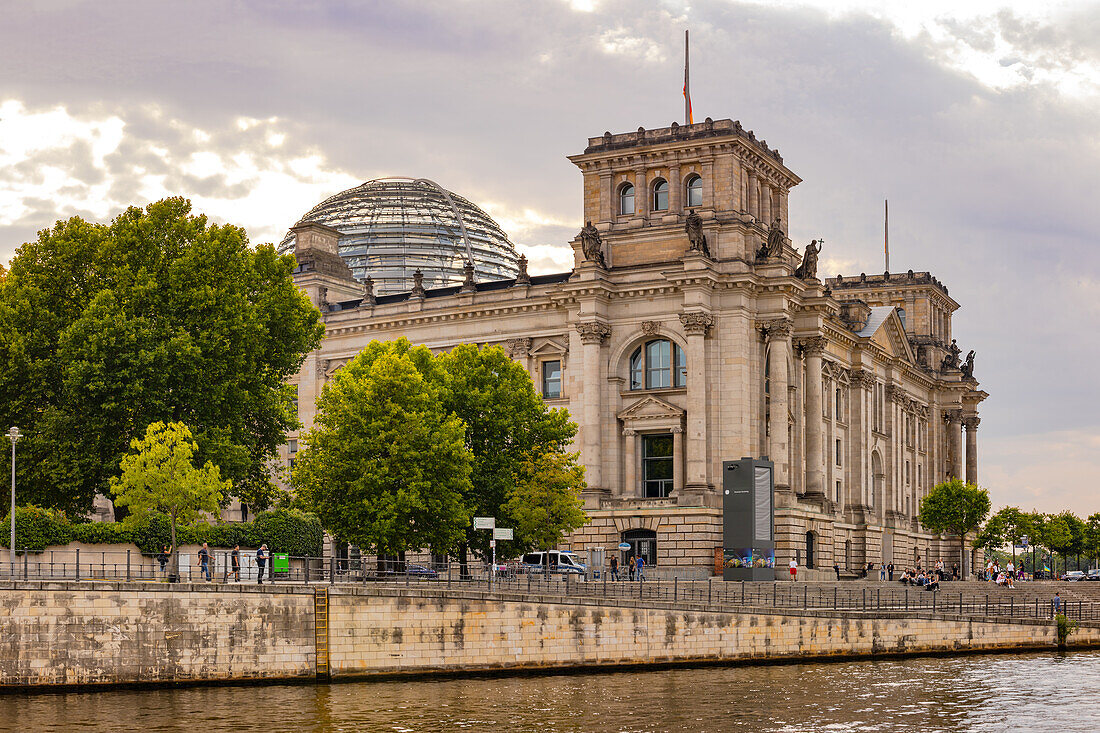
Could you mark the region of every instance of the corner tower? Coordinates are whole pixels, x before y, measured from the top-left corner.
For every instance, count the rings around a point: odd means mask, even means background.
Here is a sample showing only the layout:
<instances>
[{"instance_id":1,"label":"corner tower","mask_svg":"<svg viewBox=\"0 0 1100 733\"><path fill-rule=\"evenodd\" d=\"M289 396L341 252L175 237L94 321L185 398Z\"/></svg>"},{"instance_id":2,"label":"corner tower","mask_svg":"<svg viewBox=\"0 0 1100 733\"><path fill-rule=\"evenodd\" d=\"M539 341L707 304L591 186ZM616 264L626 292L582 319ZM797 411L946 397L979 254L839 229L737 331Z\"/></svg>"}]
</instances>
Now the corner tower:
<instances>
[{"instance_id":1,"label":"corner tower","mask_svg":"<svg viewBox=\"0 0 1100 733\"><path fill-rule=\"evenodd\" d=\"M718 260L738 259L750 263L773 221L778 220L785 235L788 228L788 193L801 179L784 166L782 156L735 120L706 120L701 123L616 134L590 138L584 153L569 158L583 173L585 221L593 224L605 244L604 257L609 268L677 261L684 255L684 224L690 211L700 217L711 256ZM577 266L584 260L578 243L574 243Z\"/></svg>"}]
</instances>

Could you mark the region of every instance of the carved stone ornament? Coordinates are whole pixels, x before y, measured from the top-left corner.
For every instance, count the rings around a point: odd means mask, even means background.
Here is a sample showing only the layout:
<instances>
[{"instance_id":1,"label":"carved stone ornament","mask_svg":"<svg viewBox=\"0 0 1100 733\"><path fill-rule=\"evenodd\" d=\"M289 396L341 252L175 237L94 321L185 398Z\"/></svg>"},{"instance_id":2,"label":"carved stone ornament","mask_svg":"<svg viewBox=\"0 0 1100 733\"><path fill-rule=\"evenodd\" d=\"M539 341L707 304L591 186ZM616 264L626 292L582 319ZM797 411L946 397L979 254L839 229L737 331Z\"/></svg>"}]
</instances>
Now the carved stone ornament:
<instances>
[{"instance_id":1,"label":"carved stone ornament","mask_svg":"<svg viewBox=\"0 0 1100 733\"><path fill-rule=\"evenodd\" d=\"M971 431L977 430L980 423L980 418L975 415L969 415L964 417L962 421L964 426L968 432Z\"/></svg>"},{"instance_id":2,"label":"carved stone ornament","mask_svg":"<svg viewBox=\"0 0 1100 733\"><path fill-rule=\"evenodd\" d=\"M326 378L326 374L328 370L330 363L328 359L319 359L317 361L317 380L322 381Z\"/></svg>"},{"instance_id":3,"label":"carved stone ornament","mask_svg":"<svg viewBox=\"0 0 1100 733\"><path fill-rule=\"evenodd\" d=\"M795 271L794 276L803 280L816 279L817 275L818 261L818 257L824 240L813 240L806 248L804 253L802 262Z\"/></svg>"},{"instance_id":4,"label":"carved stone ornament","mask_svg":"<svg viewBox=\"0 0 1100 733\"><path fill-rule=\"evenodd\" d=\"M679 316L685 332L689 335L701 335L706 336L708 332L714 324L714 319L711 314L703 312L693 312L689 313L684 313Z\"/></svg>"},{"instance_id":5,"label":"carved stone ornament","mask_svg":"<svg viewBox=\"0 0 1100 733\"><path fill-rule=\"evenodd\" d=\"M904 398L905 394L900 387L894 384L887 384L885 387L885 396L888 401L893 402L900 402L902 398Z\"/></svg>"},{"instance_id":6,"label":"carved stone ornament","mask_svg":"<svg viewBox=\"0 0 1100 733\"><path fill-rule=\"evenodd\" d=\"M374 283L372 278L369 275L364 282L364 291L363 304L372 306L376 304L376 297L374 291Z\"/></svg>"},{"instance_id":7,"label":"carved stone ornament","mask_svg":"<svg viewBox=\"0 0 1100 733\"><path fill-rule=\"evenodd\" d=\"M576 323L576 329L580 335L582 343L587 344L601 344L607 340L611 333L611 329L608 324L596 321L588 321Z\"/></svg>"},{"instance_id":8,"label":"carved stone ornament","mask_svg":"<svg viewBox=\"0 0 1100 733\"><path fill-rule=\"evenodd\" d=\"M790 338L793 330L793 322L788 318L779 318L764 322L761 328L768 342L780 339Z\"/></svg>"},{"instance_id":9,"label":"carved stone ornament","mask_svg":"<svg viewBox=\"0 0 1100 733\"><path fill-rule=\"evenodd\" d=\"M528 337L511 339L505 342L505 350L509 357L514 359L527 356L530 350L532 339Z\"/></svg>"},{"instance_id":10,"label":"carved stone ornament","mask_svg":"<svg viewBox=\"0 0 1100 733\"><path fill-rule=\"evenodd\" d=\"M411 298L418 298L422 299L426 297L426 292L423 283L423 273L418 269L414 272L413 279L414 283L411 293Z\"/></svg>"},{"instance_id":11,"label":"carved stone ornament","mask_svg":"<svg viewBox=\"0 0 1100 733\"><path fill-rule=\"evenodd\" d=\"M516 285L530 285L531 281L527 270L528 262L527 257L521 254L518 263L518 273L516 279Z\"/></svg>"},{"instance_id":12,"label":"carved stone ornament","mask_svg":"<svg viewBox=\"0 0 1100 733\"><path fill-rule=\"evenodd\" d=\"M660 323L657 321L648 320L650 321L643 321L641 325L641 331L647 336L654 336L658 334L660 330Z\"/></svg>"},{"instance_id":13,"label":"carved stone ornament","mask_svg":"<svg viewBox=\"0 0 1100 733\"><path fill-rule=\"evenodd\" d=\"M851 381L854 386L869 388L874 385L876 380L873 374L866 370L858 369L851 372Z\"/></svg>"},{"instance_id":14,"label":"carved stone ornament","mask_svg":"<svg viewBox=\"0 0 1100 733\"><path fill-rule=\"evenodd\" d=\"M948 348L949 352L944 358L941 365L941 370L958 369L960 365L960 361L959 357L961 350L957 345L956 339L952 339L951 343Z\"/></svg>"},{"instance_id":15,"label":"carved stone ornament","mask_svg":"<svg viewBox=\"0 0 1100 733\"><path fill-rule=\"evenodd\" d=\"M709 250L706 237L703 232L701 217L692 209L687 216L685 222L685 228L689 242L688 251L694 251L699 252L708 257L711 256Z\"/></svg>"},{"instance_id":16,"label":"carved stone ornament","mask_svg":"<svg viewBox=\"0 0 1100 733\"><path fill-rule=\"evenodd\" d=\"M960 367L963 377L967 379L974 379L973 373L974 367L974 361L976 353L974 350L970 350L965 361Z\"/></svg>"},{"instance_id":17,"label":"carved stone ornament","mask_svg":"<svg viewBox=\"0 0 1100 733\"><path fill-rule=\"evenodd\" d=\"M952 424L960 423L962 419L962 413L961 409L952 409L950 410L944 410L943 417L945 423Z\"/></svg>"},{"instance_id":18,"label":"carved stone ornament","mask_svg":"<svg viewBox=\"0 0 1100 733\"><path fill-rule=\"evenodd\" d=\"M819 336L801 338L797 340L796 344L802 351L804 356L821 356L824 352L827 342L825 337Z\"/></svg>"},{"instance_id":19,"label":"carved stone ornament","mask_svg":"<svg viewBox=\"0 0 1100 733\"><path fill-rule=\"evenodd\" d=\"M582 252L586 261L591 261L601 267L606 267L602 249L602 240L596 227L592 225L591 221L588 221L584 227L580 230L579 235L582 247Z\"/></svg>"},{"instance_id":20,"label":"carved stone ornament","mask_svg":"<svg viewBox=\"0 0 1100 733\"><path fill-rule=\"evenodd\" d=\"M781 220L777 217L772 223L765 242L757 254L758 259L766 259L780 256L783 250L786 238L781 226Z\"/></svg>"},{"instance_id":21,"label":"carved stone ornament","mask_svg":"<svg viewBox=\"0 0 1100 733\"><path fill-rule=\"evenodd\" d=\"M468 293L475 292L476 288L474 277L474 273L475 271L473 263L468 260L464 266L464 280L459 292Z\"/></svg>"}]
</instances>

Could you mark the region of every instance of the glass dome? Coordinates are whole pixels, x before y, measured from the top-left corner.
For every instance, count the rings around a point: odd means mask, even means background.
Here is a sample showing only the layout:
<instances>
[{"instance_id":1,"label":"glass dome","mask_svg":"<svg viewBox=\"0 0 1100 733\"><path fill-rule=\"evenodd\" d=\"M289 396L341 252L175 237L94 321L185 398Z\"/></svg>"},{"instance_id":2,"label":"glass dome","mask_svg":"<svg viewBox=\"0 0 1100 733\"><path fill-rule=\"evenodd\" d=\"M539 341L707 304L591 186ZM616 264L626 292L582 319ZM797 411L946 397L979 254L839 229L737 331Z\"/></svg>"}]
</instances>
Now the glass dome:
<instances>
[{"instance_id":1,"label":"glass dome","mask_svg":"<svg viewBox=\"0 0 1100 733\"><path fill-rule=\"evenodd\" d=\"M412 290L414 272L419 269L424 274L424 287L430 289L462 284L466 260L473 261L476 282L515 278L518 272L518 253L496 222L472 202L425 179L383 178L370 181L330 197L313 208L301 218L301 222L318 222L340 231L339 252L358 280L372 277L377 295ZM291 231L277 247L280 253L293 252L296 238Z\"/></svg>"}]
</instances>

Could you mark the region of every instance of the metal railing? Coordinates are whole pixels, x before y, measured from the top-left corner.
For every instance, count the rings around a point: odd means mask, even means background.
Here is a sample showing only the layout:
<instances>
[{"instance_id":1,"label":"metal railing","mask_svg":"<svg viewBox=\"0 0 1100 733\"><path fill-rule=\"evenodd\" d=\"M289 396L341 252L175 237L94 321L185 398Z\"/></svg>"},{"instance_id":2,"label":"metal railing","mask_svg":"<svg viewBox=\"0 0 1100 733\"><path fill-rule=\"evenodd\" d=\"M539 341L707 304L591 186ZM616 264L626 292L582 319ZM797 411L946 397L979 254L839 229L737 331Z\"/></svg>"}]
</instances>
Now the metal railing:
<instances>
[{"instance_id":1,"label":"metal railing","mask_svg":"<svg viewBox=\"0 0 1100 733\"><path fill-rule=\"evenodd\" d=\"M275 556L265 561L262 576L253 550L240 552L236 565L230 552L219 549L210 551L208 583L372 584L377 583L535 595L553 595L705 605L725 609L774 609L855 612L875 615L914 612L950 615L1050 619L1059 611L1074 621L1100 622L1100 601L1071 598L1055 600L1053 588L1028 584L1020 591L997 589L992 593L951 590L951 584L935 592L916 587L893 588L869 587L848 581L833 583L756 582L680 579L632 579L622 570L615 579L610 572L592 573L518 564L498 564L495 569L482 562L423 563L373 558ZM0 561L0 580L31 581L68 580L137 581L207 583L205 571L195 552L180 553L179 577L173 577L171 557L135 552L72 550L61 553L22 553L14 564Z\"/></svg>"}]
</instances>

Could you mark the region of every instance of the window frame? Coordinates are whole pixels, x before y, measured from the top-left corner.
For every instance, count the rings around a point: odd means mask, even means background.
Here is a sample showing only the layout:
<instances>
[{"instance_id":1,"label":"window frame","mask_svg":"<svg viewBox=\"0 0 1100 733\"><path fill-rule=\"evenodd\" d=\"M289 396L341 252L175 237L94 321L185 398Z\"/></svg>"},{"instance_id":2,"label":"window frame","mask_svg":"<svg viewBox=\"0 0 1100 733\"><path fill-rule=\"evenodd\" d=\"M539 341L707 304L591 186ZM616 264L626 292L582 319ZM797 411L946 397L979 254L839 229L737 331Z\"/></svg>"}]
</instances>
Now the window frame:
<instances>
[{"instance_id":1,"label":"window frame","mask_svg":"<svg viewBox=\"0 0 1100 733\"><path fill-rule=\"evenodd\" d=\"M637 213L636 188L631 182L625 182L618 188L618 216L632 216ZM624 207L624 201L629 195L630 210L626 211Z\"/></svg>"},{"instance_id":2,"label":"window frame","mask_svg":"<svg viewBox=\"0 0 1100 733\"><path fill-rule=\"evenodd\" d=\"M702 178L699 174L691 173L685 182L685 208L694 208L703 206L703 182ZM698 195L698 201L693 203L693 195L696 191ZM696 182L699 185L695 186Z\"/></svg>"},{"instance_id":3,"label":"window frame","mask_svg":"<svg viewBox=\"0 0 1100 733\"><path fill-rule=\"evenodd\" d=\"M673 433L669 432L641 434L641 494L643 498L667 498L674 489L675 461L675 439ZM668 455L648 455L649 447L658 440L668 440ZM667 464L668 477L649 478L649 466L659 464L663 465ZM652 483L656 490L651 494L650 489Z\"/></svg>"},{"instance_id":4,"label":"window frame","mask_svg":"<svg viewBox=\"0 0 1100 733\"><path fill-rule=\"evenodd\" d=\"M651 199L651 211L656 212L668 212L670 208L670 186L666 178L658 178L653 183L651 187L652 194ZM658 196L663 196L663 207L659 203Z\"/></svg>"},{"instance_id":5,"label":"window frame","mask_svg":"<svg viewBox=\"0 0 1100 733\"><path fill-rule=\"evenodd\" d=\"M685 349L677 342L667 338L656 338L643 342L631 352L628 363L628 385L630 391L673 389L687 388L687 359ZM650 347L660 344L668 344L668 364L653 366L650 356ZM659 384L660 379L654 379L655 375L667 375L668 384Z\"/></svg>"},{"instance_id":6,"label":"window frame","mask_svg":"<svg viewBox=\"0 0 1100 733\"><path fill-rule=\"evenodd\" d=\"M563 392L563 384L562 363L561 359L548 359L540 362L540 379L542 395L544 399L561 399ZM552 364L557 364L557 375L556 379L552 379L549 375L547 367ZM556 394L548 394L548 387L552 382L556 382L557 387Z\"/></svg>"}]
</instances>

